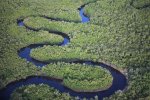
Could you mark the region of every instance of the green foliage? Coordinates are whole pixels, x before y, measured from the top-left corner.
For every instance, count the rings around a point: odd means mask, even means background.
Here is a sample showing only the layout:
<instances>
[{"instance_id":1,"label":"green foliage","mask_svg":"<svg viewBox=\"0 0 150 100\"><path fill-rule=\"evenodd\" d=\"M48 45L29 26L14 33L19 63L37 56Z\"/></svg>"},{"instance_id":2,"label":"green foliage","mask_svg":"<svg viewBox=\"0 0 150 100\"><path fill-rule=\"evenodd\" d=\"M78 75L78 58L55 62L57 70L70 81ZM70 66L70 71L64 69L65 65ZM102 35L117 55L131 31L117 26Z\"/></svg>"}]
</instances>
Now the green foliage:
<instances>
[{"instance_id":1,"label":"green foliage","mask_svg":"<svg viewBox=\"0 0 150 100\"><path fill-rule=\"evenodd\" d=\"M21 87L15 90L11 96L10 100L61 100L59 99L64 100L71 100L75 98L73 97L72 97L67 93L61 93L55 89L51 87L47 86L49 85L39 84L41 85L30 85Z\"/></svg>"},{"instance_id":2,"label":"green foliage","mask_svg":"<svg viewBox=\"0 0 150 100\"><path fill-rule=\"evenodd\" d=\"M140 9L148 7L150 8L150 0L133 0L132 4L133 6L134 7Z\"/></svg>"},{"instance_id":3,"label":"green foliage","mask_svg":"<svg viewBox=\"0 0 150 100\"><path fill-rule=\"evenodd\" d=\"M77 48L73 49L65 47L55 46L43 46L45 47L33 49L31 53L31 57L40 61L48 62L59 61L63 61L67 62L81 60L79 59L85 60L89 60L95 57L96 59L96 56L88 54L85 52L81 50L83 49Z\"/></svg>"},{"instance_id":4,"label":"green foliage","mask_svg":"<svg viewBox=\"0 0 150 100\"><path fill-rule=\"evenodd\" d=\"M46 31L42 30L36 32L29 30L28 30L24 27L19 27L17 24L17 19L21 19L34 15L43 15L48 16L52 18L60 19L70 21L78 22L80 21L80 17L77 8L81 6L83 4L87 2L88 1L78 1L58 0L43 0L45 1L37 0L1 0L0 3L0 36L0 84L0 88L4 87L9 83L15 80L18 80L24 78L28 76L35 75L39 74L39 69L34 66L34 65L19 57L17 52L20 48L36 43L43 43L56 44L62 42L62 37L57 35L50 34Z\"/></svg>"},{"instance_id":5,"label":"green foliage","mask_svg":"<svg viewBox=\"0 0 150 100\"><path fill-rule=\"evenodd\" d=\"M105 49L107 53L107 55L102 50L104 49L95 46L94 50L100 50L102 54L105 54L104 58L108 60L106 56L109 55L109 59L113 58L111 61L109 60L109 62L113 61L112 63L117 63L117 65L120 63L128 69L127 74L128 72L128 85L127 89L123 92L119 91L114 95L111 97L106 99L113 100L138 100L143 99L147 100L149 97L149 92L150 88L149 81L149 74L150 58L149 60L150 55L149 51L150 43L150 32L149 34L150 28L149 24L150 22L150 17L149 0L100 0L95 3L90 4L85 7L85 11L88 16L90 16L91 21L90 22L90 23L95 24L102 26L103 26L108 29L111 33L109 36L110 37L105 44L108 43L107 45L111 44L108 40L113 40L110 42L115 43L113 47L106 47ZM115 59L118 58L118 63ZM117 41L112 41L115 40Z\"/></svg>"},{"instance_id":6,"label":"green foliage","mask_svg":"<svg viewBox=\"0 0 150 100\"><path fill-rule=\"evenodd\" d=\"M59 63L55 64L50 64L41 69L47 75L51 77L55 77L56 78L61 79L63 80L63 84L68 87L76 91L96 91L105 89L109 87L112 83L113 78L112 77L110 73L104 69L100 68L100 66L96 66L84 65L72 63L73 64L65 63Z\"/></svg>"},{"instance_id":7,"label":"green foliage","mask_svg":"<svg viewBox=\"0 0 150 100\"><path fill-rule=\"evenodd\" d=\"M27 29L24 27L20 27L15 25L17 24L13 24L9 26L9 34L10 32L12 36L17 38L20 39L20 40L28 45L29 43L34 44L43 44L41 43L46 44L57 44L62 42L63 41L63 37L56 35L52 33L47 32L49 31L44 31L40 30L37 32L29 30L25 30Z\"/></svg>"},{"instance_id":8,"label":"green foliage","mask_svg":"<svg viewBox=\"0 0 150 100\"><path fill-rule=\"evenodd\" d=\"M105 99L108 100L121 100L119 99L124 100L149 100L150 96L149 98L150 90L149 92L150 88L150 84L149 86L150 80L150 70L148 66L147 67L139 68L134 69L132 68L129 69L129 85L126 91L123 92L119 91L115 93L117 94L112 95L112 97Z\"/></svg>"},{"instance_id":9,"label":"green foliage","mask_svg":"<svg viewBox=\"0 0 150 100\"><path fill-rule=\"evenodd\" d=\"M41 84L37 85L31 84L33 85L23 86L15 90L12 94L10 100L79 100L79 98L77 97L73 97L69 95L71 94L67 93L61 93L57 90L53 88L48 86L48 85ZM94 99L92 98L89 100L98 100L97 96L96 95ZM84 100L87 100L85 97Z\"/></svg>"},{"instance_id":10,"label":"green foliage","mask_svg":"<svg viewBox=\"0 0 150 100\"><path fill-rule=\"evenodd\" d=\"M0 57L0 88L2 88L12 81L27 77L28 76L35 75L39 73L39 69L31 63L27 62L23 59L19 59L17 52L20 48L36 43L48 43L53 44L58 43L62 41L62 37L55 35L50 34L47 32L48 30L59 31L68 34L71 40L70 44L64 47L50 46L46 46L42 48L38 48L32 51L31 56L42 61L46 61L55 60L64 61L73 59L74 60L79 59L99 61L103 60L111 63L116 65L118 69L118 68L127 69L128 79L128 87L125 91L117 93L108 99L114 100L118 100L149 99L149 90L150 84L149 80L150 52L149 53L150 47L150 32L150 17L149 0L104 0L98 0L94 3L95 0L28 0L0 0ZM93 2L85 6L86 15L90 16L90 21L88 24L74 23L80 21L79 11L76 9L89 2ZM34 29L41 29L40 31L36 32L28 30L24 27L18 27L16 23L16 19L25 19L24 21L26 25ZM77 88L76 83L77 82L80 84L87 81L83 81L73 80L69 79L63 82L72 88ZM56 70L56 75L53 72L53 75L58 76L63 79L64 75L61 70ZM45 16L56 19L65 21L50 21L42 17L34 17L37 16ZM50 64L46 70L44 66L43 71L50 71L52 70L47 69L55 66L52 64ZM86 73L79 71L78 74L83 76L87 74ZM89 90L90 84L87 84L85 88ZM75 74L71 75L68 77L75 78ZM83 67L83 65L72 65L77 66ZM77 72L74 70L70 70L70 72ZM69 66L69 63L64 65ZM57 69L61 68L58 65ZM105 78L105 75L100 75ZM93 80L96 81L102 81L100 80ZM66 73L64 77L67 77ZM107 84L112 82L106 82ZM130 4L133 1L132 5ZM146 8L143 6L147 6Z\"/></svg>"}]
</instances>

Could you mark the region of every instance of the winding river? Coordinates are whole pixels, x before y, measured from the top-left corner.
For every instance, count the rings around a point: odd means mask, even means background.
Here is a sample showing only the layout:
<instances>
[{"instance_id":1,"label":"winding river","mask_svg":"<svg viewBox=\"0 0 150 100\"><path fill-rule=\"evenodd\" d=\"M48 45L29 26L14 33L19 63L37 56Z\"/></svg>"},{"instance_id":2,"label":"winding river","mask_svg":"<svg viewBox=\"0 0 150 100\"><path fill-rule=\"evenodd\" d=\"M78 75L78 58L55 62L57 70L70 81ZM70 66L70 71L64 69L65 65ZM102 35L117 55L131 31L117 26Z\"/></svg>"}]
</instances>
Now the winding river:
<instances>
[{"instance_id":1,"label":"winding river","mask_svg":"<svg viewBox=\"0 0 150 100\"><path fill-rule=\"evenodd\" d=\"M76 92L66 87L61 84L62 80L58 80L54 79L44 76L30 76L25 79L22 79L18 81L14 81L14 82L8 84L4 89L0 90L0 100L9 100L11 94L15 89L24 85L37 84L42 84L40 83L46 84L52 87L53 87L61 92L65 92L70 94L72 96L77 96L82 99L82 98L86 97L88 100L88 98L92 98L97 95L99 99L100 100L101 100L105 97L108 97L113 94L118 90L122 90L126 87L127 83L126 77L119 71L115 69L109 65L106 64L101 62L85 61L77 61L73 62L69 62L72 63L78 63L83 64L83 63L95 66L96 65L103 67L110 71L110 72L113 77L113 81L111 87L105 90L97 92ZM27 61L31 62L37 66L41 66L42 67L48 63L44 63L31 58L30 55L30 51L34 48L41 47L44 45L40 44L33 44L26 47L25 47L19 50L18 53L19 57L20 57L27 60ZM64 33L58 32L52 32L55 33L58 35L62 35L60 36L64 37L64 41L61 43L55 45L64 46L68 44L70 40L68 36ZM86 16L84 14L84 6L82 6L79 10L81 18L82 18L82 23L86 23L87 22L91 20ZM23 20L18 20L17 22L20 27L24 26ZM30 28L25 27L28 29Z\"/></svg>"}]
</instances>

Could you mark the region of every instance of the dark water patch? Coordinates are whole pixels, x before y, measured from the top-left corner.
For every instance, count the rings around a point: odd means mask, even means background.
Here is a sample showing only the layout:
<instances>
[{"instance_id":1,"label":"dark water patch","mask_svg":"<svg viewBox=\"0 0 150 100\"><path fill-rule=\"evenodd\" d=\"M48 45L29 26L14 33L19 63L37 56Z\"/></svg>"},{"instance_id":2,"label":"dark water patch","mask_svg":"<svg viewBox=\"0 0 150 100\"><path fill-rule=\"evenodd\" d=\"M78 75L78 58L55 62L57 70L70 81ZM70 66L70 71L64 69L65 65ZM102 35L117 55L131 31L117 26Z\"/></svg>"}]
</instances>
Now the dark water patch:
<instances>
[{"instance_id":1,"label":"dark water patch","mask_svg":"<svg viewBox=\"0 0 150 100\"><path fill-rule=\"evenodd\" d=\"M17 25L21 27L25 26L24 25L23 20L17 20Z\"/></svg>"}]
</instances>

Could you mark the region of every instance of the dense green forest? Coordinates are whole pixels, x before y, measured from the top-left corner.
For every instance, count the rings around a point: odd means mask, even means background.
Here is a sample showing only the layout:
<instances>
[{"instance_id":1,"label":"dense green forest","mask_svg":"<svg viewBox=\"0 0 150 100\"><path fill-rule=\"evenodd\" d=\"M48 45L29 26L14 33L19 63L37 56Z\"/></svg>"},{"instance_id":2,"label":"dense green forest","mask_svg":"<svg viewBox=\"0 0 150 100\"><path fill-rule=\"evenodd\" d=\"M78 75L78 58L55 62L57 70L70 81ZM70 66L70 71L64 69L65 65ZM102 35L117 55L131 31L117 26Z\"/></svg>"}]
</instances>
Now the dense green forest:
<instances>
[{"instance_id":1,"label":"dense green forest","mask_svg":"<svg viewBox=\"0 0 150 100\"><path fill-rule=\"evenodd\" d=\"M58 63L56 64L51 64L47 66L42 69L44 73L45 74L51 77L55 77L59 79L63 79L63 84L68 87L76 91L84 91L103 90L111 86L112 81L112 77L109 73L108 75L109 72L105 71L105 69L100 69L99 66L93 67L88 65L74 64L62 63Z\"/></svg>"},{"instance_id":2,"label":"dense green forest","mask_svg":"<svg viewBox=\"0 0 150 100\"><path fill-rule=\"evenodd\" d=\"M11 95L11 99L9 100L51 100L53 99L58 100L62 99L60 100L68 100L75 99L75 98L70 96L70 95L66 93L60 94L59 91L56 90L48 86L48 85L41 84L39 85L33 85L21 87L19 89L15 90L13 94Z\"/></svg>"},{"instance_id":3,"label":"dense green forest","mask_svg":"<svg viewBox=\"0 0 150 100\"><path fill-rule=\"evenodd\" d=\"M122 72L128 78L128 86L122 91L118 91L110 97L104 99L109 100L150 100L150 36L150 0L0 0L0 89L4 88L8 84L16 80L24 79L29 76L42 75L63 79L63 84L68 87L75 90L83 90L87 91L108 88L111 84L113 79L109 72L104 68L98 67L91 67L90 65L74 64L67 63L67 61L82 60L89 60L109 63ZM33 85L21 87L19 89L15 90L11 97L12 100L25 100L30 99L34 100L39 99L47 99L51 97L57 100L63 99L64 100L79 99L76 97L71 97L69 94L61 93L55 89L46 85L37 85ZM57 44L63 41L63 39L60 35L51 34L47 31L56 31L66 33L70 38L70 43L64 47L56 46L49 46L45 45L45 47L33 49L30 55L35 59L46 62L57 61L57 63L48 64L42 68L38 68L33 64L18 56L18 50L31 44ZM85 5L85 14L90 17L90 22L82 24L78 9L81 5ZM21 27L17 25L17 20L24 20L25 25ZM25 27L26 26L34 30L29 30ZM48 20L47 18L56 19L54 20Z\"/></svg>"},{"instance_id":4,"label":"dense green forest","mask_svg":"<svg viewBox=\"0 0 150 100\"><path fill-rule=\"evenodd\" d=\"M79 97L73 97L68 94L69 93L64 93L60 94L58 90L57 92L57 90L53 88L48 86L48 85L41 84L39 85L33 85L25 86L21 87L14 91L14 92L11 96L10 100L38 100L36 99L41 100L79 100ZM91 98L90 100L98 100L98 99L96 95L93 99ZM83 99L86 100L86 98Z\"/></svg>"}]
</instances>

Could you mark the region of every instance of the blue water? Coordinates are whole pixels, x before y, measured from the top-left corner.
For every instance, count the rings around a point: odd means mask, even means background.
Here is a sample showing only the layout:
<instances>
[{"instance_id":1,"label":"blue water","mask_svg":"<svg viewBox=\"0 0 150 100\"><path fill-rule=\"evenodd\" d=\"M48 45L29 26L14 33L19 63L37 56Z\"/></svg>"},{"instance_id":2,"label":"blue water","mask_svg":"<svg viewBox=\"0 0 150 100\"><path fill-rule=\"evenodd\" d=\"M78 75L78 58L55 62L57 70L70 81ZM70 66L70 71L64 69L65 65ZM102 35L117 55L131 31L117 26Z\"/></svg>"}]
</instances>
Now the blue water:
<instances>
[{"instance_id":1,"label":"blue water","mask_svg":"<svg viewBox=\"0 0 150 100\"><path fill-rule=\"evenodd\" d=\"M62 44L60 45L63 46L67 45L70 41L68 38L64 37L64 40Z\"/></svg>"},{"instance_id":2,"label":"blue water","mask_svg":"<svg viewBox=\"0 0 150 100\"><path fill-rule=\"evenodd\" d=\"M42 67L46 65L46 63L41 62L34 59L30 56L31 50L34 48L32 47L28 47L24 48L20 51L19 51L18 55L22 58L27 60L25 61L31 62L35 65L39 67Z\"/></svg>"},{"instance_id":3,"label":"blue water","mask_svg":"<svg viewBox=\"0 0 150 100\"><path fill-rule=\"evenodd\" d=\"M23 20L18 20L17 22L18 26L23 27L24 25Z\"/></svg>"},{"instance_id":4,"label":"blue water","mask_svg":"<svg viewBox=\"0 0 150 100\"><path fill-rule=\"evenodd\" d=\"M24 85L37 84L42 84L40 83L46 84L52 87L53 87L61 92L65 92L70 94L72 96L77 96L81 98L85 98L84 97L88 98L92 98L97 95L99 99L100 100L101 100L105 97L108 97L113 94L118 90L123 90L127 84L127 82L126 78L122 73L117 70L113 68L112 67L100 62L84 61L77 61L75 62L69 62L72 63L77 63L91 65L94 67L96 65L100 66L101 67L105 68L110 72L113 77L113 79L112 86L106 90L102 91L89 93L83 92L75 92L66 87L63 86L60 81L54 80L56 79L52 79L45 77L39 76L35 76L29 77L25 79L22 79L18 81L13 82L7 85L5 89L0 90L0 100L9 100L11 93L17 88ZM34 44L24 48L18 51L19 58L20 57L27 60L27 61L31 62L37 66L42 67L46 65L47 65L47 63L41 62L34 59L30 57L31 50L34 48L41 47L45 45L43 44ZM63 46L67 45L70 41L70 40L67 35L61 35L65 33L58 32L60 33L56 35L60 35L64 37L64 40L59 44L57 45L62 46ZM82 23L88 22L89 20L89 18L84 15L83 8L81 8L80 11L80 15L82 19ZM24 25L23 20L19 20L21 21L18 21L18 26L23 27L24 27Z\"/></svg>"},{"instance_id":5,"label":"blue water","mask_svg":"<svg viewBox=\"0 0 150 100\"><path fill-rule=\"evenodd\" d=\"M86 23L90 21L89 17L87 17L84 13L84 9L82 7L79 11L81 18L82 23Z\"/></svg>"}]
</instances>

